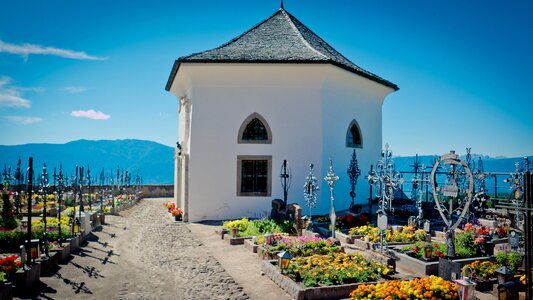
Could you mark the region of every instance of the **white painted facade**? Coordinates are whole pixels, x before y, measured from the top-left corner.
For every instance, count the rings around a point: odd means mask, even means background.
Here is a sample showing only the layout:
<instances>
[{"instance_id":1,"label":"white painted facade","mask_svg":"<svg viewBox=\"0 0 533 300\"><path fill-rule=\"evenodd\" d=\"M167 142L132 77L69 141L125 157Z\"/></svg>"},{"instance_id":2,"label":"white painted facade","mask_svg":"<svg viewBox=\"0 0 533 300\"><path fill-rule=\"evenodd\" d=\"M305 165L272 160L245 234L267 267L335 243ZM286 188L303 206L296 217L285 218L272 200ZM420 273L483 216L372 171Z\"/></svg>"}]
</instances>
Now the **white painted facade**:
<instances>
[{"instance_id":1,"label":"white painted facade","mask_svg":"<svg viewBox=\"0 0 533 300\"><path fill-rule=\"evenodd\" d=\"M365 179L371 165L379 159L382 145L382 106L384 99L393 89L330 64L305 64L187 63L183 62L180 67L169 89L180 101L179 124L179 142L182 148L181 155L176 155L175 174L175 200L178 206L184 208L186 218L191 221L255 217L270 213L272 199L284 197L279 177L282 161L288 159L292 172L292 183L288 197L288 203L299 203L304 209L304 214L308 213L303 196L303 185L309 170L309 163L315 163L315 176L321 181L317 207L312 214L328 214L330 206L329 188L323 179L328 169L328 159L332 157L334 170L340 178L335 187L336 210L347 209L350 203L347 171L353 148L346 148L346 136L350 123L355 119L359 124L362 135L362 149L356 149L361 174L357 186L357 203L366 203L369 196L369 186ZM237 196L237 185L238 179L237 157L243 155L272 156L271 195L262 197L247 197ZM244 121L253 113L259 113L267 122L272 134L272 144L238 144L238 133Z\"/></svg>"}]
</instances>

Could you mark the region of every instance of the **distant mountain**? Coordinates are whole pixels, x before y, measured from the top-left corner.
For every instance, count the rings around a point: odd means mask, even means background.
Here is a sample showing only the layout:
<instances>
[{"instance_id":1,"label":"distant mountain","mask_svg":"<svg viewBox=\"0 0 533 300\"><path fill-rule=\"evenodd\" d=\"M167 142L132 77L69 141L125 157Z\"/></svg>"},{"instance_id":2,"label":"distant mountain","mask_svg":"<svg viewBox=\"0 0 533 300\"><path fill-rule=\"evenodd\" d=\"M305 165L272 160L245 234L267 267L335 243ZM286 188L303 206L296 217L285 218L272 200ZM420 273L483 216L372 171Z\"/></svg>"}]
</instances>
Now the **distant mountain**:
<instances>
[{"instance_id":1,"label":"distant mountain","mask_svg":"<svg viewBox=\"0 0 533 300\"><path fill-rule=\"evenodd\" d=\"M174 169L173 148L152 141L128 139L126 140L100 140L96 141L80 140L70 142L63 144L29 144L10 146L0 146L0 173L3 173L4 165L11 166L11 173L13 174L20 156L22 169L26 170L28 163L28 157L33 156L35 173L40 174L44 163L46 163L49 174L53 173L54 167L58 168L61 163L64 171L70 176L74 173L75 165L84 166L86 171L89 165L91 172L91 177L98 179L103 167L107 177L112 170L116 178L117 167L130 173L133 181L138 171L145 184L172 184Z\"/></svg>"},{"instance_id":2,"label":"distant mountain","mask_svg":"<svg viewBox=\"0 0 533 300\"><path fill-rule=\"evenodd\" d=\"M174 165L173 154L174 148L151 141L128 139L126 140L100 140L96 141L82 140L74 141L63 144L29 144L10 146L0 146L0 173L3 172L4 164L11 167L11 173L14 174L19 156L22 161L22 169L26 170L28 163L28 157L33 156L34 162L35 174L41 173L43 163L47 163L48 171L52 175L54 167L58 168L61 163L64 171L70 176L74 173L76 164L86 168L90 165L91 177L98 178L103 167L107 177L112 169L115 178L118 165L121 170L128 170L134 179L138 170L145 184L173 184ZM473 154L473 160L477 167L478 157L482 157L485 172L514 172L516 160L522 163L523 157L511 158L496 158ZM395 169L399 171L411 171L414 160L414 155L404 157L393 157L395 164ZM431 170L436 156L424 155L419 157L420 164L425 164L427 172ZM533 155L528 158L533 164Z\"/></svg>"},{"instance_id":3,"label":"distant mountain","mask_svg":"<svg viewBox=\"0 0 533 300\"><path fill-rule=\"evenodd\" d=\"M523 167L523 157L516 157L512 158L500 157L496 158L477 154L472 154L472 161L474 164L474 169L477 170L480 157L483 163L483 168L485 172L504 172L509 173L515 171L515 162L519 162L521 167ZM396 171L412 171L413 169L412 165L414 164L415 156L404 156L400 157L393 157ZM437 156L424 155L418 156L419 164L425 164L427 172L429 172L433 166ZM529 156L529 160L532 164L529 168L533 168L533 156ZM464 160L464 156L459 157Z\"/></svg>"}]
</instances>

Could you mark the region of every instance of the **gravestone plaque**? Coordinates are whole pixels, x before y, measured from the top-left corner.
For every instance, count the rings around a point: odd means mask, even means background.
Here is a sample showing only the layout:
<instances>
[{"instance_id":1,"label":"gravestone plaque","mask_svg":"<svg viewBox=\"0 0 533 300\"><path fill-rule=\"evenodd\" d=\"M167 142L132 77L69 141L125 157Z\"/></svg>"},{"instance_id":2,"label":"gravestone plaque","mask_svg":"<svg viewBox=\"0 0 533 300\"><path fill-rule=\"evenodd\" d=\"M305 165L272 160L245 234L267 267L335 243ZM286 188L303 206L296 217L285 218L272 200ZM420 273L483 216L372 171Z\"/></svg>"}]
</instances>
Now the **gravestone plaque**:
<instances>
[{"instance_id":1,"label":"gravestone plaque","mask_svg":"<svg viewBox=\"0 0 533 300\"><path fill-rule=\"evenodd\" d=\"M426 233L429 233L430 231L430 223L427 219L424 223L423 228Z\"/></svg>"},{"instance_id":2,"label":"gravestone plaque","mask_svg":"<svg viewBox=\"0 0 533 300\"><path fill-rule=\"evenodd\" d=\"M388 219L386 215L384 214L378 214L377 223L379 229L382 230L386 230L387 228Z\"/></svg>"},{"instance_id":3,"label":"gravestone plaque","mask_svg":"<svg viewBox=\"0 0 533 300\"><path fill-rule=\"evenodd\" d=\"M513 251L517 251L518 250L520 246L520 242L519 235L518 235L515 230L511 231L509 235L508 242L510 246Z\"/></svg>"},{"instance_id":4,"label":"gravestone plaque","mask_svg":"<svg viewBox=\"0 0 533 300\"><path fill-rule=\"evenodd\" d=\"M438 276L446 280L450 281L458 279L461 277L462 268L460 263L454 262L452 260L444 258L439 258L438 272Z\"/></svg>"}]
</instances>

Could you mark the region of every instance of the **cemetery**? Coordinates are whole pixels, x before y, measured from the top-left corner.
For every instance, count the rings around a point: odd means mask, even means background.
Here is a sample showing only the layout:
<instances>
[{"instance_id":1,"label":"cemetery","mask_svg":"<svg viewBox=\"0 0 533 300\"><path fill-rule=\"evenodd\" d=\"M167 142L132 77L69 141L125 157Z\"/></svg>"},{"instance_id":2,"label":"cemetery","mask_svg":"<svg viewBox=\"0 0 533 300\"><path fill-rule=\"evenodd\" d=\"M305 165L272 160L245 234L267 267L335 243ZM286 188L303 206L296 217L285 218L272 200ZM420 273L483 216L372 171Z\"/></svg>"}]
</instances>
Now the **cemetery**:
<instances>
[{"instance_id":1,"label":"cemetery","mask_svg":"<svg viewBox=\"0 0 533 300\"><path fill-rule=\"evenodd\" d=\"M141 190L141 179L139 175L133 180L128 172L120 172L117 168L116 179L113 173L100 172L99 176L92 176L89 168L79 167L68 177L62 167L54 168L52 173L45 164L42 168L34 168L32 159L30 156L27 171L23 169L20 158L13 173L6 165L2 173L2 214L0 220L0 299L10 299L14 296L20 297L37 286L41 276L51 276L58 266L67 262L73 252L77 251L91 232L106 224L106 215L115 214L134 205L143 198Z\"/></svg>"},{"instance_id":2,"label":"cemetery","mask_svg":"<svg viewBox=\"0 0 533 300\"><path fill-rule=\"evenodd\" d=\"M516 164L516 174L492 174L483 171L481 159L475 169L470 158L462 161L454 151L437 158L427 179L415 175L409 184L395 168L391 152L386 145L381 158L364 180L375 189L368 207L356 206L350 202L335 206L334 187L339 177L334 173L332 162L324 179L330 188L330 215L312 216L313 209L316 205L317 183L312 164L302 190L306 208L295 204L286 204L286 200L272 200L271 218L251 219L246 218L227 221L215 230L230 245L243 245L264 261L262 268L266 275L294 299L386 299L392 290L398 296L389 299L474 299L482 293L489 299L527 299L532 291L526 288L526 280L531 280L526 271L531 268L531 236L527 226L531 226L531 174L527 159ZM395 196L397 191L408 185L418 188L410 194L418 195L408 203L417 208L410 217L390 222L397 206ZM508 198L496 198L486 190L485 178L499 175L507 177L502 182L510 191ZM358 162L355 155L345 174L362 173L353 171ZM290 179L290 173L283 164L280 173L281 181ZM431 194L427 200L422 198L424 185L428 184ZM370 211L373 202L377 203L376 211ZM422 207L432 206L436 213ZM487 202L492 199L493 207L488 207ZM358 176L351 176L355 185ZM303 217L303 210L310 213ZM283 210L293 213L281 214ZM399 203L405 206L405 199Z\"/></svg>"},{"instance_id":3,"label":"cemetery","mask_svg":"<svg viewBox=\"0 0 533 300\"><path fill-rule=\"evenodd\" d=\"M174 59L164 89L175 97L178 123L176 136L168 150L172 158L163 164L174 184L143 185L143 178L126 167L91 169L88 162L66 170L62 165L35 165L31 154L28 161L7 162L0 176L0 300L73 298L130 299L419 299L438 300L533 299L533 184L528 156L513 163L514 172L485 171L482 154L475 161L469 147L464 154L451 150L422 163L417 154L408 169L398 169L389 144L383 144L383 107L387 97L399 91L399 86L353 63L285 9L282 0L279 8L269 17L220 46ZM103 64L121 47L109 46L109 57L29 44L13 46L0 40L3 52L20 52L27 62L29 54L53 54L60 57L99 61ZM11 78L0 76L0 92L5 91L3 108L31 108L30 101L20 98L24 92L44 92L45 88L11 86ZM124 78L133 94L162 74L144 74L137 62L152 64L161 54L145 44L153 61L143 58L125 59L141 78L136 81ZM145 119L168 126L165 107L156 114L143 106L143 118L123 116L122 122L140 123ZM91 109L60 114L70 117L104 121L112 116ZM97 88L67 86L56 89L65 94L97 91ZM23 121L15 115L3 118L27 125L45 120L36 117ZM192 25L191 19L181 18L177 27ZM109 92L128 100L132 95L121 91ZM119 81L116 73L98 70L103 74ZM146 155L146 161L157 166L160 161ZM154 101L150 90L142 105ZM371 33L373 40L391 38ZM151 30L132 28L140 35ZM35 53L19 50L30 45ZM183 49L190 49L187 41L180 41ZM111 123L117 127L128 127L126 123ZM162 31L157 41L167 41ZM113 151L105 150L100 161ZM147 127L146 133L156 135L155 131Z\"/></svg>"}]
</instances>

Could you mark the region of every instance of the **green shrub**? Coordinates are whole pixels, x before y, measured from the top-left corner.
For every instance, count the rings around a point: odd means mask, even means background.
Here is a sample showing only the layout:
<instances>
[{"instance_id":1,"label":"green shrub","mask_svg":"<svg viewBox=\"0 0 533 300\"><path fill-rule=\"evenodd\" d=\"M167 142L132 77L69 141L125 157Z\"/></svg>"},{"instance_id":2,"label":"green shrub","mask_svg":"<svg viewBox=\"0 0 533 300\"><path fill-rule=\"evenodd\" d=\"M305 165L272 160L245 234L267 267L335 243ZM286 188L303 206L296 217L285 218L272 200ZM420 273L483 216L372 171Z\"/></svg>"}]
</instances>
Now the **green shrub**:
<instances>
[{"instance_id":1,"label":"green shrub","mask_svg":"<svg viewBox=\"0 0 533 300\"><path fill-rule=\"evenodd\" d=\"M502 266L506 265L512 270L515 272L521 267L523 261L524 255L518 252L506 252L502 251L495 254L497 263Z\"/></svg>"}]
</instances>

